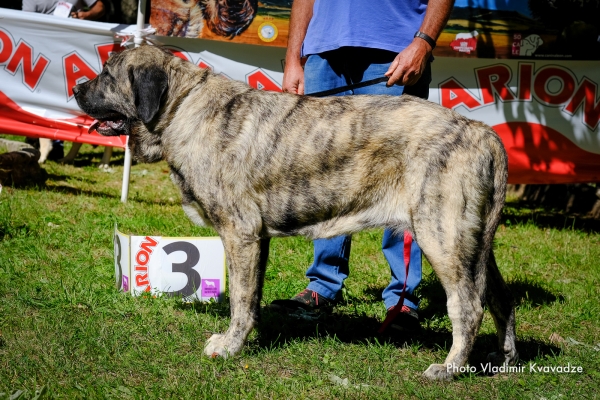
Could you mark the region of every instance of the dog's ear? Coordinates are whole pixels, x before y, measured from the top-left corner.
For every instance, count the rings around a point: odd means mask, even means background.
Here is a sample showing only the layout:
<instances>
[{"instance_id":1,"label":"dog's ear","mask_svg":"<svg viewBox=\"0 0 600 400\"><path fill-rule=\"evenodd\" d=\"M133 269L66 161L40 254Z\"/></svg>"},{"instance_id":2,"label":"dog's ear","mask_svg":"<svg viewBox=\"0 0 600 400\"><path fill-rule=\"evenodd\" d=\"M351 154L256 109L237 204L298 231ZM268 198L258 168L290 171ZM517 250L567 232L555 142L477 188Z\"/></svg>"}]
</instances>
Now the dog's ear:
<instances>
[{"instance_id":1,"label":"dog's ear","mask_svg":"<svg viewBox=\"0 0 600 400\"><path fill-rule=\"evenodd\" d=\"M135 106L137 110L138 116L144 123L148 123L154 118L160 107L161 100L168 86L168 77L165 71L155 66L143 66L129 69L129 78L134 96Z\"/></svg>"}]
</instances>

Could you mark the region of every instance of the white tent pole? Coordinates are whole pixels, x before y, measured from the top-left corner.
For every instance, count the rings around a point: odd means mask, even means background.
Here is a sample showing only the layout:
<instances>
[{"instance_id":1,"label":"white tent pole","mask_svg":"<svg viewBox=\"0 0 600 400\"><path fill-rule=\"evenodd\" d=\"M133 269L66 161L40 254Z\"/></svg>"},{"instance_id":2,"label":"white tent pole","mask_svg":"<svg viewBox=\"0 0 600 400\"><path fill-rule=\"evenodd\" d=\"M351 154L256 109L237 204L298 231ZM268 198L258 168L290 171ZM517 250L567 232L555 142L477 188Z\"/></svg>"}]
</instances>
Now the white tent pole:
<instances>
[{"instance_id":1,"label":"white tent pole","mask_svg":"<svg viewBox=\"0 0 600 400\"><path fill-rule=\"evenodd\" d=\"M131 162L132 159L130 150L128 144L129 138L127 135L125 150L124 167L122 185L121 202L125 203L127 200L129 189L130 178ZM145 16L146 0L138 0L137 26L135 32L134 43L136 47L142 44L143 40L142 32L145 24Z\"/></svg>"},{"instance_id":2,"label":"white tent pole","mask_svg":"<svg viewBox=\"0 0 600 400\"><path fill-rule=\"evenodd\" d=\"M137 28L135 34L134 43L136 47L142 44L143 38L142 32L144 28L145 22L145 16L146 0L139 0L138 4L137 23Z\"/></svg>"},{"instance_id":3,"label":"white tent pole","mask_svg":"<svg viewBox=\"0 0 600 400\"><path fill-rule=\"evenodd\" d=\"M131 152L128 145L129 137L128 135L126 138L125 148L124 167L122 185L121 202L126 203L127 201L129 189L130 174L132 157L131 156Z\"/></svg>"}]
</instances>

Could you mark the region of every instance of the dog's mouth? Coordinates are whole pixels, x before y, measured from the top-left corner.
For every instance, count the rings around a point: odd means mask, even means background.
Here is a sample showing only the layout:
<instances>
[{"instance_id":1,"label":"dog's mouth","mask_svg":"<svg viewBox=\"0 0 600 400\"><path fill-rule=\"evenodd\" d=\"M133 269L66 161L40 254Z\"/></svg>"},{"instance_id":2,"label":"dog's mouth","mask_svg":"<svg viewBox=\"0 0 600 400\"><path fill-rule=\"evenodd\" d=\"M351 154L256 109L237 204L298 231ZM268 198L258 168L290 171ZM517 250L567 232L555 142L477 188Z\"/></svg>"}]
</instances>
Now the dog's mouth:
<instances>
[{"instance_id":1,"label":"dog's mouth","mask_svg":"<svg viewBox=\"0 0 600 400\"><path fill-rule=\"evenodd\" d=\"M101 135L106 136L124 135L127 134L127 122L125 118L121 115L109 116L111 117L95 119L88 129L88 134L95 130Z\"/></svg>"}]
</instances>

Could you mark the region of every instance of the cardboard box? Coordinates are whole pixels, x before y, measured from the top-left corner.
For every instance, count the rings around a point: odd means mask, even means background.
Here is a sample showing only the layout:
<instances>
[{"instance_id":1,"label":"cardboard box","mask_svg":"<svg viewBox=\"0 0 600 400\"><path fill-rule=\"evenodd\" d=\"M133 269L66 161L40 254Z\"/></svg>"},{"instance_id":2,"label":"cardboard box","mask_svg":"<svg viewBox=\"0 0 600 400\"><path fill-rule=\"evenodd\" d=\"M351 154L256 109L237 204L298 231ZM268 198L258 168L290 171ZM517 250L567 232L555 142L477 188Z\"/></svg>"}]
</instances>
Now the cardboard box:
<instances>
[{"instance_id":1,"label":"cardboard box","mask_svg":"<svg viewBox=\"0 0 600 400\"><path fill-rule=\"evenodd\" d=\"M181 297L186 301L199 301L222 300L225 290L225 277L226 265L224 247L219 237L172 237L150 236L133 236L124 234L115 227L114 242L114 256L116 284L120 290L136 295L148 292L154 295L164 295Z\"/></svg>"}]
</instances>

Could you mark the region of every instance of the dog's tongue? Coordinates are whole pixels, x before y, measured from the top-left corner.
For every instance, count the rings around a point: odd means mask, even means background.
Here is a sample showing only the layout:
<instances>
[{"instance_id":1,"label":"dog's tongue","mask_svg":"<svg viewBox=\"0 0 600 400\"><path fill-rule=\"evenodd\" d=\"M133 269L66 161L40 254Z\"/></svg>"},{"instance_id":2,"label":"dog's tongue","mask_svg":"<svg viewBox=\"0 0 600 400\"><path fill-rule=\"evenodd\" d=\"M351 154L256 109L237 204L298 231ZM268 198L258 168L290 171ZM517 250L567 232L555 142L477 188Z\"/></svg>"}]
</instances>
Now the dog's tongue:
<instances>
[{"instance_id":1,"label":"dog's tongue","mask_svg":"<svg viewBox=\"0 0 600 400\"><path fill-rule=\"evenodd\" d=\"M94 120L92 124L90 126L88 130L88 133L90 133L95 130L100 125L100 121L98 120Z\"/></svg>"},{"instance_id":2,"label":"dog's tongue","mask_svg":"<svg viewBox=\"0 0 600 400\"><path fill-rule=\"evenodd\" d=\"M88 134L95 130L99 128L110 128L116 131L122 130L124 127L124 120L120 119L115 121L108 120L104 121L94 120L92 124L90 126L88 130Z\"/></svg>"}]
</instances>

